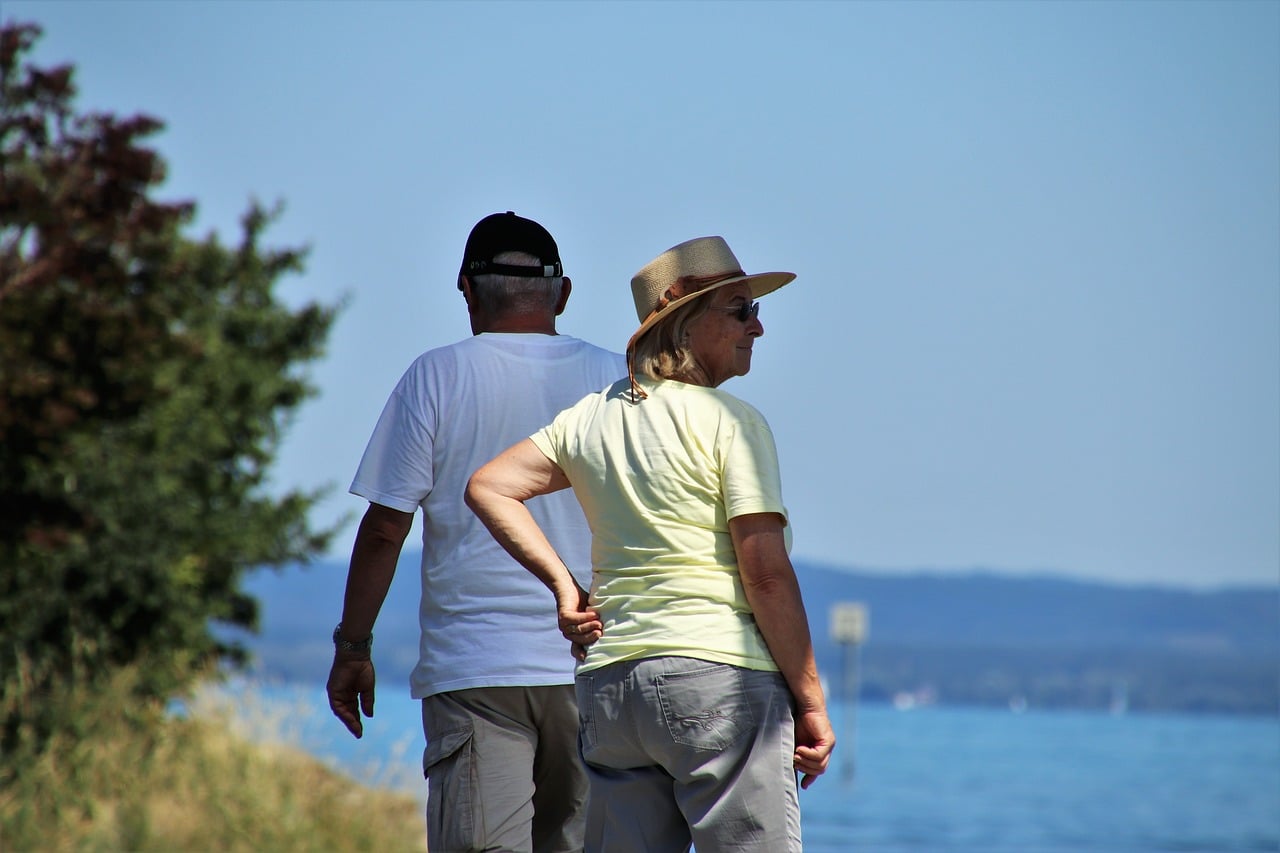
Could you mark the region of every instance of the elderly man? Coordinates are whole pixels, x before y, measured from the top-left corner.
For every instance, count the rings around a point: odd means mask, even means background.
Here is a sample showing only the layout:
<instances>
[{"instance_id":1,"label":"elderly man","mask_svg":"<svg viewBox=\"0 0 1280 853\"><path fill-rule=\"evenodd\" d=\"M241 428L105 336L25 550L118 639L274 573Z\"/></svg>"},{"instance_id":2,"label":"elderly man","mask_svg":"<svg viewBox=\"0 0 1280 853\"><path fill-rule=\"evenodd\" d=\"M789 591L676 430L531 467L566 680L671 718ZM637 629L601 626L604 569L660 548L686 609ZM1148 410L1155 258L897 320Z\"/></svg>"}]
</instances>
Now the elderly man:
<instances>
[{"instance_id":1,"label":"elderly man","mask_svg":"<svg viewBox=\"0 0 1280 853\"><path fill-rule=\"evenodd\" d=\"M357 738L363 733L360 711L372 715L375 677L370 655L373 629L416 510L423 511L419 661L411 676L411 696L422 700L428 803L428 847L434 851L580 851L587 782L577 750L573 660L547 611L553 603L544 586L510 558L464 504L463 493L470 475L483 462L551 421L559 411L626 374L623 357L555 331L571 291L555 241L542 225L509 212L482 218L469 235L457 284L467 304L473 337L423 354L408 368L384 408L350 489L370 502L354 544L328 688L331 709ZM590 533L573 493L564 491L530 507L584 585L590 578Z\"/></svg>"}]
</instances>

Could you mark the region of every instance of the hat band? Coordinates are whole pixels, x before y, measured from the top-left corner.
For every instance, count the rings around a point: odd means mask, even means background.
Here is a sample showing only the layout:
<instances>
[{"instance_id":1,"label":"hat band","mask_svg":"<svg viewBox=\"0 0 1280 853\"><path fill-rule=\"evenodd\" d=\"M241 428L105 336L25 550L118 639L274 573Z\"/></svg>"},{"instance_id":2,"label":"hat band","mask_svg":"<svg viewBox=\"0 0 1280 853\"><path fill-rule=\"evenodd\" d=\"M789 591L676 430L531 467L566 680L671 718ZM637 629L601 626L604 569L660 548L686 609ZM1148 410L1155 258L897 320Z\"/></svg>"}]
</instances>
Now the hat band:
<instances>
[{"instance_id":1,"label":"hat band","mask_svg":"<svg viewBox=\"0 0 1280 853\"><path fill-rule=\"evenodd\" d=\"M706 289L715 284L737 277L742 277L746 274L741 269L724 273L718 273L708 276L682 276L673 284L667 288L659 298L656 305L643 322L647 322L657 314L661 312L671 303Z\"/></svg>"}]
</instances>

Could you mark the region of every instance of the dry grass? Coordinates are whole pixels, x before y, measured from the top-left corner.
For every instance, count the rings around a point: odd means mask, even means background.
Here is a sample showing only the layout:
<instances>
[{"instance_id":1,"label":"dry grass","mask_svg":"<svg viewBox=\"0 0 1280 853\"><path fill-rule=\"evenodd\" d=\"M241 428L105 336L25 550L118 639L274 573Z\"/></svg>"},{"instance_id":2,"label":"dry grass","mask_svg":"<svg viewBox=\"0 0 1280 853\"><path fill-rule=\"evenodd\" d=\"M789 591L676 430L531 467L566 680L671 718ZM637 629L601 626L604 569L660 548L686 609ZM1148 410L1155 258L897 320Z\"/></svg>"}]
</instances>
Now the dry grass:
<instances>
[{"instance_id":1,"label":"dry grass","mask_svg":"<svg viewBox=\"0 0 1280 853\"><path fill-rule=\"evenodd\" d=\"M412 795L358 785L290 744L252 741L236 730L234 718L217 710L200 709L184 718L175 718L161 708L135 709L125 673L111 689L91 695L70 694L60 705L58 732L48 748L0 758L0 850L7 851L318 851L424 851L422 807Z\"/></svg>"}]
</instances>

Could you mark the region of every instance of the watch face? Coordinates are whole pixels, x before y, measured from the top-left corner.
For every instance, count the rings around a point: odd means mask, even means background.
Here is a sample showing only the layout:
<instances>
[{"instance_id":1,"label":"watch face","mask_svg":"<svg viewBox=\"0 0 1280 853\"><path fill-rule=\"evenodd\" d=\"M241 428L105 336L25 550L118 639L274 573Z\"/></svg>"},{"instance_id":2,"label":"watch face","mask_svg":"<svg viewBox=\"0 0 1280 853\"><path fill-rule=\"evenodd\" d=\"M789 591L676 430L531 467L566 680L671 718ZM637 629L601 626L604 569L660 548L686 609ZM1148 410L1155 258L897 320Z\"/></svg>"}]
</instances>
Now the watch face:
<instances>
[{"instance_id":1,"label":"watch face","mask_svg":"<svg viewBox=\"0 0 1280 853\"><path fill-rule=\"evenodd\" d=\"M340 634L341 624L334 628L333 639L336 648L343 651L360 652L367 652L371 650L372 640L371 636L362 641L354 642L342 638Z\"/></svg>"}]
</instances>

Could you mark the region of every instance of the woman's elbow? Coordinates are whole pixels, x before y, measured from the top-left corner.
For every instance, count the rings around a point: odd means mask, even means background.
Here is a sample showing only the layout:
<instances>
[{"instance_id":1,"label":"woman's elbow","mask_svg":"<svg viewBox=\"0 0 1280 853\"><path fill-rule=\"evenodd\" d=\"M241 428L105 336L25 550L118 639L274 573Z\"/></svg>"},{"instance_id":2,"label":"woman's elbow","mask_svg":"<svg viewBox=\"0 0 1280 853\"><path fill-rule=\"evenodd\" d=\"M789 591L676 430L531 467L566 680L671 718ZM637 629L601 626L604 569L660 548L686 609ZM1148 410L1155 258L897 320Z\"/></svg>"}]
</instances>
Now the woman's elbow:
<instances>
[{"instance_id":1,"label":"woman's elbow","mask_svg":"<svg viewBox=\"0 0 1280 853\"><path fill-rule=\"evenodd\" d=\"M764 568L748 573L742 573L742 581L745 587L752 593L758 596L772 597L782 593L790 588L793 575L789 577L787 572L771 568Z\"/></svg>"},{"instance_id":2,"label":"woman's elbow","mask_svg":"<svg viewBox=\"0 0 1280 853\"><path fill-rule=\"evenodd\" d=\"M464 502L472 511L479 515L482 507L486 504L486 499L492 491L485 475L485 469L481 468L474 473L469 480L464 492Z\"/></svg>"}]
</instances>

